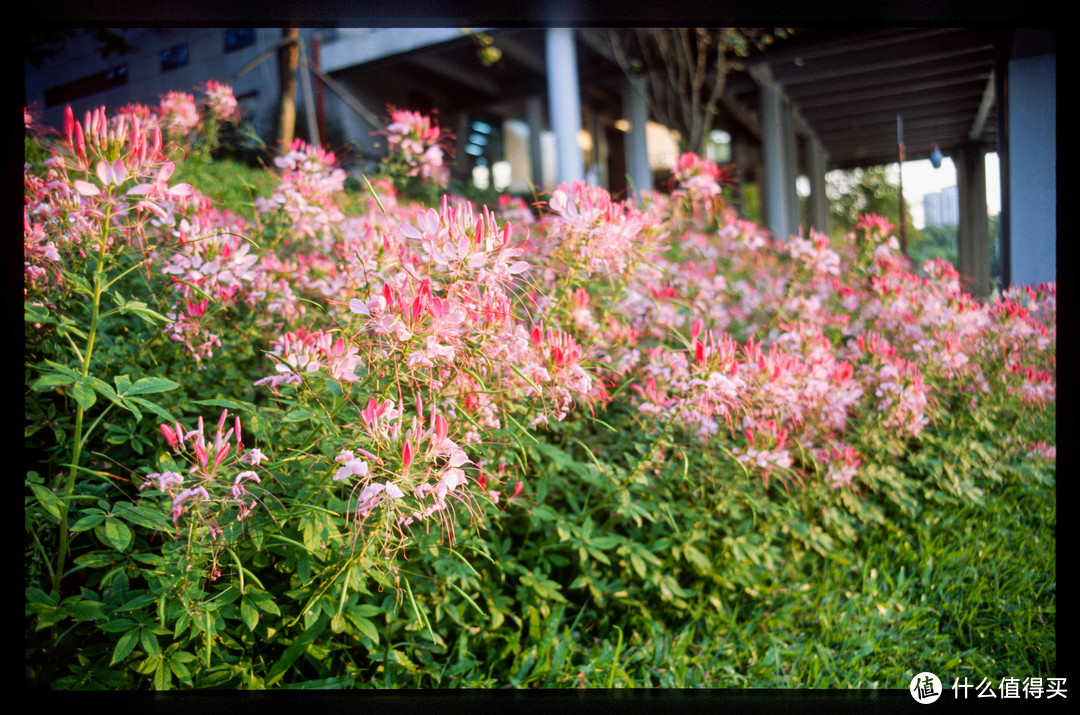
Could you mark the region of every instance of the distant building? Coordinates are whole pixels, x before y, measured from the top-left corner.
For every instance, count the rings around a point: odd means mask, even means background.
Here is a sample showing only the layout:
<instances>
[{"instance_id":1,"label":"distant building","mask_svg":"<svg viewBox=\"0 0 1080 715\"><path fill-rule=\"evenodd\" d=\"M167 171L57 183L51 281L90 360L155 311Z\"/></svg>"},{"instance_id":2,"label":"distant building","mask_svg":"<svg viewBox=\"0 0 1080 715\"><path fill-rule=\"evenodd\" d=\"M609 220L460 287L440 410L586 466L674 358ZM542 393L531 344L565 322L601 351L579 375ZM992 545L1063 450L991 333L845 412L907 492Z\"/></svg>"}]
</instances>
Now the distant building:
<instances>
[{"instance_id":1,"label":"distant building","mask_svg":"<svg viewBox=\"0 0 1080 715\"><path fill-rule=\"evenodd\" d=\"M924 195L923 202L925 225L930 226L957 226L959 222L959 198L957 186L949 186L936 193Z\"/></svg>"},{"instance_id":2,"label":"distant building","mask_svg":"<svg viewBox=\"0 0 1080 715\"><path fill-rule=\"evenodd\" d=\"M64 41L60 54L45 59L39 67L25 63L25 102L48 126L62 127L64 106L71 105L77 116L102 104L114 110L130 102L156 105L159 97L169 91L192 92L208 79L231 80L234 91L247 113L257 118L256 128L263 135L272 135L277 101L277 57L273 50L281 39L281 30L233 28L213 29L154 29L123 29L123 38L135 48L131 52L101 56L91 34L80 32ZM245 72L245 68L268 52L272 53L268 60Z\"/></svg>"}]
</instances>

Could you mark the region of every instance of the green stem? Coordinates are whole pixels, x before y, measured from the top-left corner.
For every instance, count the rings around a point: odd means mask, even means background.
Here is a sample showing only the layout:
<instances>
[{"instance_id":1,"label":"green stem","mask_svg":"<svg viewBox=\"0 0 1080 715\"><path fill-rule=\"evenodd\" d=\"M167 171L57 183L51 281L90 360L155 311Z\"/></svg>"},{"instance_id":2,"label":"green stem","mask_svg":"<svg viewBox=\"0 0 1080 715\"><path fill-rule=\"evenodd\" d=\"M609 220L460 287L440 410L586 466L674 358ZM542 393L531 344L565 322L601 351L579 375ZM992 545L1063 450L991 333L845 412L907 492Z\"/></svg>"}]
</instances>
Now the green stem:
<instances>
[{"instance_id":1,"label":"green stem","mask_svg":"<svg viewBox=\"0 0 1080 715\"><path fill-rule=\"evenodd\" d=\"M56 569L52 573L53 590L59 592L69 545L68 517L70 502L69 498L73 493L84 441L82 433L84 410L80 404L77 408L73 436L73 453L70 468L60 509L59 521L59 538ZM104 286L103 279L108 242L109 226L113 213L106 208L97 262L93 276L93 292L90 324L80 372L80 376L85 379L89 375L90 367L99 320L101 295Z\"/></svg>"}]
</instances>

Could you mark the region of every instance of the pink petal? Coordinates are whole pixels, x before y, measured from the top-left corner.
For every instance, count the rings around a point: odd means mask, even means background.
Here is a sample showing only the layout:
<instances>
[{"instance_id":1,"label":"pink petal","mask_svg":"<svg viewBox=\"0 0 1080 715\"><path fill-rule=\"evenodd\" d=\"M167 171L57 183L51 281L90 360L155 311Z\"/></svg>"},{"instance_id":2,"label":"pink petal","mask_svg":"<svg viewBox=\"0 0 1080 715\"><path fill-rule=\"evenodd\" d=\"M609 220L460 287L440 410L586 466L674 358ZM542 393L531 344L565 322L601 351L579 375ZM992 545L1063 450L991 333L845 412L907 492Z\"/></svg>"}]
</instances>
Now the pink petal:
<instances>
[{"instance_id":1,"label":"pink petal","mask_svg":"<svg viewBox=\"0 0 1080 715\"><path fill-rule=\"evenodd\" d=\"M95 196L101 193L99 189L90 183L83 180L75 180L73 183L74 188L80 195L87 196Z\"/></svg>"}]
</instances>

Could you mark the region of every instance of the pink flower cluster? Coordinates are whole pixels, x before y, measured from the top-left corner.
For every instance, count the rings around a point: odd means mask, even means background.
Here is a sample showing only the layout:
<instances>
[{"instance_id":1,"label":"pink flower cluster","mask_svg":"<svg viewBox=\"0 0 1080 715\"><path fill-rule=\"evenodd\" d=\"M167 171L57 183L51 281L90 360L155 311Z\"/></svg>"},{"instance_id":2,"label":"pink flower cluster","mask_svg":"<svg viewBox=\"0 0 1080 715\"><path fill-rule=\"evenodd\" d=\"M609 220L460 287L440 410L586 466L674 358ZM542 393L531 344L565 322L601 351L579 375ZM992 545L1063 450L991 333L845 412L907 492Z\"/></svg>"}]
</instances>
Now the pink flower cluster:
<instances>
[{"instance_id":1,"label":"pink flower cluster","mask_svg":"<svg viewBox=\"0 0 1080 715\"><path fill-rule=\"evenodd\" d=\"M255 208L261 213L268 214L281 211L287 219L294 235L320 240L326 249L333 243L332 229L345 218L334 202L334 194L343 191L346 173L336 165L335 154L320 147L311 146L297 138L291 145L287 153L275 159L274 164L282 171L282 181L269 198L258 197Z\"/></svg>"},{"instance_id":2,"label":"pink flower cluster","mask_svg":"<svg viewBox=\"0 0 1080 715\"><path fill-rule=\"evenodd\" d=\"M452 422L434 406L425 414L422 399L417 395L413 417L407 420L402 402L371 397L360 414L360 423L351 445L340 450L334 461L337 466L331 481L335 483L343 482L349 489L350 514L358 538L368 528L373 528L384 537L383 548L389 553L404 546L407 531L420 524L437 523L441 531L452 541L455 529L453 516L456 506L463 506L472 514L477 505L469 485L474 480L467 471L476 469L463 448L450 438ZM487 492L488 498L498 498L499 491ZM385 526L387 519L394 526L388 530Z\"/></svg>"},{"instance_id":3,"label":"pink flower cluster","mask_svg":"<svg viewBox=\"0 0 1080 715\"><path fill-rule=\"evenodd\" d=\"M685 197L693 208L701 208L707 211L711 211L722 206L721 183L724 178L724 172L718 165L691 152L687 152L680 155L672 172L672 178L676 185L672 193L676 197Z\"/></svg>"},{"instance_id":4,"label":"pink flower cluster","mask_svg":"<svg viewBox=\"0 0 1080 715\"><path fill-rule=\"evenodd\" d=\"M240 119L241 114L239 104L235 97L231 86L220 83L214 80L206 81L202 89L205 96L204 103L206 113L220 123L234 122Z\"/></svg>"},{"instance_id":5,"label":"pink flower cluster","mask_svg":"<svg viewBox=\"0 0 1080 715\"><path fill-rule=\"evenodd\" d=\"M403 164L407 175L421 178L426 181L431 181L440 186L445 186L448 180L448 169L444 164L444 150L441 144L447 138L431 117L415 111L403 110L390 110L391 121L384 132L389 146L390 162Z\"/></svg>"},{"instance_id":6,"label":"pink flower cluster","mask_svg":"<svg viewBox=\"0 0 1080 715\"><path fill-rule=\"evenodd\" d=\"M164 94L159 103L158 112L161 118L161 124L170 141L182 143L184 139L195 130L201 120L200 114L196 105L194 96L189 93L173 91Z\"/></svg>"},{"instance_id":7,"label":"pink flower cluster","mask_svg":"<svg viewBox=\"0 0 1080 715\"><path fill-rule=\"evenodd\" d=\"M187 98L176 95L161 114L130 108L109 121L102 109L77 123L70 114L56 155L44 176L25 175L24 250L28 300L47 302L57 263L84 258L102 237L142 247L155 275L170 280L167 334L184 345L197 366L220 358L229 320L242 311L268 343L266 375L254 383L268 398L332 415L324 453L311 455L304 468L326 471L325 489L341 491L356 538L372 539L389 552L405 546L410 530L435 524L452 537L458 505L477 517L481 505L513 503L525 489L491 432L541 427L602 406L619 393L640 413L642 428L721 448L738 470L786 483L817 480L834 488L856 488L872 450L901 451L941 414L942 404L1011 393L1033 410L1056 399L1056 285L1011 290L983 305L962 291L954 268L937 260L913 270L883 218L866 216L855 235L834 246L820 234L781 240L724 208L719 198L720 169L690 154L679 159L675 195L647 194L640 205L580 182L557 187L538 221L519 200L502 202L496 212L447 195L433 208L398 201L390 183L375 181L372 196L350 197L333 153L296 141L275 163L281 183L258 203L254 224L214 206L190 186L173 184L162 128L186 115ZM173 520L195 513L216 534L211 505L235 507L242 521L255 507L264 482L260 451L241 452L239 421L226 431L224 413L215 436L163 425L163 437L193 466L150 474L143 486L170 495ZM432 178L441 166L440 130L415 112L395 112L387 135L394 153L418 176ZM213 86L219 113L228 115L227 88ZM118 230L102 231L107 215Z\"/></svg>"},{"instance_id":8,"label":"pink flower cluster","mask_svg":"<svg viewBox=\"0 0 1080 715\"><path fill-rule=\"evenodd\" d=\"M199 418L195 429L187 431L178 423L160 425L161 432L173 453L192 462L186 476L174 471L149 474L139 486L141 491L153 487L171 498L171 515L175 526L186 511L207 530L209 536L213 541L224 532L219 518L226 510L235 509L237 521L244 521L259 505L266 506L260 493L267 494L263 486L256 489L252 485L262 483L262 478L251 467L257 468L266 458L258 448L243 452L240 417L235 417L231 426L226 429L228 410L222 410L212 442L207 440L203 419Z\"/></svg>"}]
</instances>

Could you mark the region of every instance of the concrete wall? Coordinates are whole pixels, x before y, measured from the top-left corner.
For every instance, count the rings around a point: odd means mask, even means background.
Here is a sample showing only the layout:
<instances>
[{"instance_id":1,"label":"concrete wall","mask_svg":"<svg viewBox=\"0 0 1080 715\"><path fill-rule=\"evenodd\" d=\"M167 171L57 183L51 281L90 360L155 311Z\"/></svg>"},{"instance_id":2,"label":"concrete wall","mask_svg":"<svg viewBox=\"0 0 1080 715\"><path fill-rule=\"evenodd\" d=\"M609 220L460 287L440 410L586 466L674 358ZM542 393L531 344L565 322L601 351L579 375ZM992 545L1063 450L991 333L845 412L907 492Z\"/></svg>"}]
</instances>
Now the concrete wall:
<instances>
[{"instance_id":1,"label":"concrete wall","mask_svg":"<svg viewBox=\"0 0 1080 715\"><path fill-rule=\"evenodd\" d=\"M193 91L195 87L211 79L226 82L254 59L281 40L281 29L256 28L254 45L233 52L225 53L225 29L125 29L121 35L136 48L132 54L100 57L91 36L81 32L69 41L62 55L45 61L39 69L23 63L27 104L40 113L45 123L55 127L62 127L64 104L45 108L45 90L123 65L128 75L126 84L106 90L70 103L77 116L102 105L114 109L130 103L156 105L163 94L169 91ZM256 126L262 132L269 133L273 131L277 98L277 60L276 55L232 83L236 95L257 91L257 95L243 101L244 110L256 119ZM185 42L188 46L188 65L162 72L161 53Z\"/></svg>"}]
</instances>

